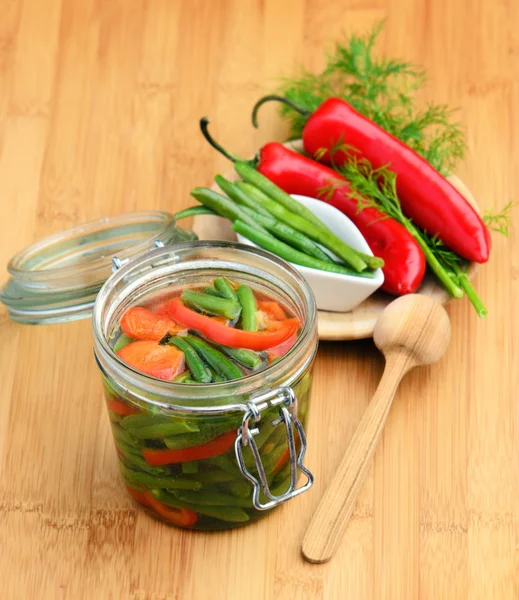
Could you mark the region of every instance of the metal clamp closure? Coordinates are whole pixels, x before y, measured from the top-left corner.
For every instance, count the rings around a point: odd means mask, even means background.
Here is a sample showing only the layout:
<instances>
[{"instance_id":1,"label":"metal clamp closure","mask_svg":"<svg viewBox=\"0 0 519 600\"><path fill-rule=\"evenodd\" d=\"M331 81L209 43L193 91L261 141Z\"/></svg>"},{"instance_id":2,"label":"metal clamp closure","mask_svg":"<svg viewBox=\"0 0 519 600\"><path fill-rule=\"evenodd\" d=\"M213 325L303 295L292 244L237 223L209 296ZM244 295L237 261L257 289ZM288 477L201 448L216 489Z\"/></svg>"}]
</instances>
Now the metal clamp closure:
<instances>
[{"instance_id":1,"label":"metal clamp closure","mask_svg":"<svg viewBox=\"0 0 519 600\"><path fill-rule=\"evenodd\" d=\"M303 461L307 445L303 427L297 416L297 399L292 387L280 387L265 394L248 403L235 444L235 452L239 468L244 477L253 484L253 506L259 510L268 510L308 490L313 484L314 478L311 472L303 465ZM270 426L275 427L283 422L286 430L290 469L290 484L287 490L279 496L273 495L270 489L268 479L257 444L254 438L260 431L256 428L250 428L250 421L257 423L261 418L261 411L272 406L279 406L279 417L271 422ZM247 469L243 455L243 446L250 446L258 474L259 480ZM297 488L298 470L306 476L307 480L303 486ZM301 448L297 456L294 427L297 431L301 444ZM262 503L260 499L261 490L269 501Z\"/></svg>"},{"instance_id":2,"label":"metal clamp closure","mask_svg":"<svg viewBox=\"0 0 519 600\"><path fill-rule=\"evenodd\" d=\"M114 273L124 266L124 265L128 263L130 259L128 258L121 259L117 256L112 257L112 273ZM160 240L156 240L153 244L154 248L160 248L164 247L164 243Z\"/></svg>"}]
</instances>

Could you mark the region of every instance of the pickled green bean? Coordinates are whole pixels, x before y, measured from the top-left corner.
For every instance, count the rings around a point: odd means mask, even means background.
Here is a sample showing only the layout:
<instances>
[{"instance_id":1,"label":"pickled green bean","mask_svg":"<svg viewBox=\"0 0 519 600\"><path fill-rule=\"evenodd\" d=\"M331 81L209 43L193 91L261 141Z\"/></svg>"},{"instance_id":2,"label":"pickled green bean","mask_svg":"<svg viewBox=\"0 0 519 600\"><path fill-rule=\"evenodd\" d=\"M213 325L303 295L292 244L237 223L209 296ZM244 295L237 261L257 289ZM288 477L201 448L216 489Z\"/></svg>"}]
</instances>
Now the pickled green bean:
<instances>
[{"instance_id":1,"label":"pickled green bean","mask_svg":"<svg viewBox=\"0 0 519 600\"><path fill-rule=\"evenodd\" d=\"M142 427L146 427L164 423L168 423L171 421L171 417L164 415L145 414L141 413L141 414L130 415L125 417L121 420L121 426L125 429L130 429Z\"/></svg>"},{"instance_id":2,"label":"pickled green bean","mask_svg":"<svg viewBox=\"0 0 519 600\"><path fill-rule=\"evenodd\" d=\"M209 295L217 297L222 297L214 287L209 286L204 289L204 293Z\"/></svg>"},{"instance_id":3,"label":"pickled green bean","mask_svg":"<svg viewBox=\"0 0 519 600\"><path fill-rule=\"evenodd\" d=\"M127 335L123 333L118 338L114 346L113 347L113 351L116 353L124 347L130 343L132 343L134 340Z\"/></svg>"},{"instance_id":4,"label":"pickled green bean","mask_svg":"<svg viewBox=\"0 0 519 600\"><path fill-rule=\"evenodd\" d=\"M238 507L228 507L196 505L181 501L174 495L162 490L152 489L151 493L155 499L165 504L178 508L184 508L196 511L197 513L229 522L245 522L250 519L249 515L242 509Z\"/></svg>"},{"instance_id":5,"label":"pickled green bean","mask_svg":"<svg viewBox=\"0 0 519 600\"><path fill-rule=\"evenodd\" d=\"M197 461L190 461L188 462L182 463L181 468L183 474L194 474L198 473L199 469L199 462Z\"/></svg>"},{"instance_id":6,"label":"pickled green bean","mask_svg":"<svg viewBox=\"0 0 519 600\"><path fill-rule=\"evenodd\" d=\"M244 375L243 371L232 361L221 352L201 339L191 335L189 335L184 338L203 358L219 375L227 380L239 379Z\"/></svg>"},{"instance_id":7,"label":"pickled green bean","mask_svg":"<svg viewBox=\"0 0 519 600\"><path fill-rule=\"evenodd\" d=\"M119 465L124 479L130 484L148 487L173 489L192 490L200 490L202 487L202 483L198 481L184 478L185 477L161 476L157 476L138 471L134 471L121 464Z\"/></svg>"},{"instance_id":8,"label":"pickled green bean","mask_svg":"<svg viewBox=\"0 0 519 600\"><path fill-rule=\"evenodd\" d=\"M218 344L212 341L207 338L197 330L191 328L188 333L197 337L219 350L234 360L234 361L250 370L255 371L267 366L268 362L268 357L267 352L258 352L242 348L234 348Z\"/></svg>"},{"instance_id":9,"label":"pickled green bean","mask_svg":"<svg viewBox=\"0 0 519 600\"><path fill-rule=\"evenodd\" d=\"M254 294L249 286L243 284L239 286L237 293L239 302L241 306L241 329L247 331L256 331L258 326L256 313L258 309L256 299Z\"/></svg>"},{"instance_id":10,"label":"pickled green bean","mask_svg":"<svg viewBox=\"0 0 519 600\"><path fill-rule=\"evenodd\" d=\"M145 427L129 428L128 431L137 439L141 440L168 437L192 433L197 433L199 430L197 426L191 423L177 419L173 419L167 423L161 423Z\"/></svg>"},{"instance_id":11,"label":"pickled green bean","mask_svg":"<svg viewBox=\"0 0 519 600\"><path fill-rule=\"evenodd\" d=\"M182 501L193 505L216 506L224 506L228 507L232 506L236 506L244 508L250 508L251 503L249 498L239 498L239 497L214 491L206 490L204 489L202 494L195 491L173 491L175 497Z\"/></svg>"},{"instance_id":12,"label":"pickled green bean","mask_svg":"<svg viewBox=\"0 0 519 600\"><path fill-rule=\"evenodd\" d=\"M238 302L238 296L227 278L223 277L219 277L214 280L213 284L215 288L219 293L222 297L235 301L233 302Z\"/></svg>"},{"instance_id":13,"label":"pickled green bean","mask_svg":"<svg viewBox=\"0 0 519 600\"><path fill-rule=\"evenodd\" d=\"M191 374L189 370L186 370L174 379L173 380L174 383L184 383L191 378Z\"/></svg>"},{"instance_id":14,"label":"pickled green bean","mask_svg":"<svg viewBox=\"0 0 519 600\"><path fill-rule=\"evenodd\" d=\"M221 298L198 292L191 290L183 290L181 298L185 305L198 311L224 317L231 320L237 319L240 315L241 311L241 307L238 302L227 298Z\"/></svg>"},{"instance_id":15,"label":"pickled green bean","mask_svg":"<svg viewBox=\"0 0 519 600\"><path fill-rule=\"evenodd\" d=\"M184 353L185 361L194 380L201 383L210 383L212 380L211 372L205 363L200 357L194 348L185 341L185 338L178 336L170 339L168 343L173 345L180 349ZM189 383L186 379L183 383Z\"/></svg>"}]
</instances>

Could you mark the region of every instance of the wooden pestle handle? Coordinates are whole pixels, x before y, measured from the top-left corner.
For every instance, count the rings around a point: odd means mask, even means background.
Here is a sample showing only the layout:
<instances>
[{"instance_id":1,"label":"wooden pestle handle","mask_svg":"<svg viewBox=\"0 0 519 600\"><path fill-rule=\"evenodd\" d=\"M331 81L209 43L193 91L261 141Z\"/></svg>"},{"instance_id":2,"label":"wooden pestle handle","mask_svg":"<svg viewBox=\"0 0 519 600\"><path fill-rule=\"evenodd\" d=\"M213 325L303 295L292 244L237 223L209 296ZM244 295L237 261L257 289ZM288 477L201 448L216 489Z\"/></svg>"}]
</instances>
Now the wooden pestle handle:
<instances>
[{"instance_id":1,"label":"wooden pestle handle","mask_svg":"<svg viewBox=\"0 0 519 600\"><path fill-rule=\"evenodd\" d=\"M394 351L387 354L386 364L382 378L372 399L354 435L346 453L322 499L306 533L302 545L302 553L307 560L313 563L327 562L334 554L342 539L370 466L395 394L401 379L416 364L406 351Z\"/></svg>"}]
</instances>

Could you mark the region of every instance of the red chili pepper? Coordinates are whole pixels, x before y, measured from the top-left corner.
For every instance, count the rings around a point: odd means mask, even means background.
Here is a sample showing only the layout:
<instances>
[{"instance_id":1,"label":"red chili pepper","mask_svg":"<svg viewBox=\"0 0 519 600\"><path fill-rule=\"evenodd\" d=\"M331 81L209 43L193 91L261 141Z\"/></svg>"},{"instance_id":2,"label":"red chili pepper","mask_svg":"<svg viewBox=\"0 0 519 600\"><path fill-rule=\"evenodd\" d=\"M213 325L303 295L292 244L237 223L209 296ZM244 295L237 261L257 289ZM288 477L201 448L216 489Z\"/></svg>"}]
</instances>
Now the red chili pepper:
<instances>
[{"instance_id":1,"label":"red chili pepper","mask_svg":"<svg viewBox=\"0 0 519 600\"><path fill-rule=\"evenodd\" d=\"M171 317L199 331L212 341L223 345L260 351L265 350L278 345L295 333L299 326L297 319L288 319L282 322L282 326L277 331L251 332L233 328L220 323L211 318L193 311L184 305L180 298L174 298L169 302L168 313Z\"/></svg>"},{"instance_id":2,"label":"red chili pepper","mask_svg":"<svg viewBox=\"0 0 519 600\"><path fill-rule=\"evenodd\" d=\"M436 235L449 248L467 260L482 263L488 261L491 245L490 233L480 217L460 192L429 163L409 147L361 114L345 101L338 98L328 98L309 117L302 134L305 151L313 157L319 152L319 159L329 164L332 157L335 164L340 165L347 159L347 152L339 150L330 157L330 151L342 143L354 148L376 168L387 165L397 176L396 183L399 199L404 213L417 225L432 235ZM328 149L326 153L320 154L321 149Z\"/></svg>"},{"instance_id":3,"label":"red chili pepper","mask_svg":"<svg viewBox=\"0 0 519 600\"><path fill-rule=\"evenodd\" d=\"M319 198L337 208L352 220L366 240L373 253L384 260L383 270L385 279L382 289L392 294L400 295L415 292L422 282L426 266L424 255L417 243L404 226L374 208L365 208L359 212L357 200L351 197L351 189L347 180L331 169L278 143L268 143L261 150L257 169L287 193ZM322 192L328 188L335 188L331 195Z\"/></svg>"},{"instance_id":4,"label":"red chili pepper","mask_svg":"<svg viewBox=\"0 0 519 600\"><path fill-rule=\"evenodd\" d=\"M176 463L187 462L209 458L223 454L229 450L233 445L236 439L236 431L232 430L224 434L205 444L182 449L159 449L147 448L142 450L141 452L146 461L153 466L161 466Z\"/></svg>"},{"instance_id":5,"label":"red chili pepper","mask_svg":"<svg viewBox=\"0 0 519 600\"><path fill-rule=\"evenodd\" d=\"M289 194L297 194L320 199L332 205L348 216L358 228L374 254L384 260L383 270L385 279L382 289L391 294L399 295L416 292L422 282L426 266L425 258L422 251L410 233L401 224L374 208L366 208L359 212L357 200L351 197L351 188L347 180L339 175L336 171L288 148L278 143L267 143L261 150L256 169ZM212 139L207 130L207 120L201 120L201 127L205 137L215 148L233 161L240 159L226 151ZM335 188L332 195L326 194L325 189ZM336 189L338 181L343 184Z\"/></svg>"},{"instance_id":6,"label":"red chili pepper","mask_svg":"<svg viewBox=\"0 0 519 600\"><path fill-rule=\"evenodd\" d=\"M147 502L147 506L151 507L154 511L166 520L178 526L185 527L190 527L196 523L198 516L196 512L190 509L168 506L154 498L150 492L146 492L144 495Z\"/></svg>"}]
</instances>

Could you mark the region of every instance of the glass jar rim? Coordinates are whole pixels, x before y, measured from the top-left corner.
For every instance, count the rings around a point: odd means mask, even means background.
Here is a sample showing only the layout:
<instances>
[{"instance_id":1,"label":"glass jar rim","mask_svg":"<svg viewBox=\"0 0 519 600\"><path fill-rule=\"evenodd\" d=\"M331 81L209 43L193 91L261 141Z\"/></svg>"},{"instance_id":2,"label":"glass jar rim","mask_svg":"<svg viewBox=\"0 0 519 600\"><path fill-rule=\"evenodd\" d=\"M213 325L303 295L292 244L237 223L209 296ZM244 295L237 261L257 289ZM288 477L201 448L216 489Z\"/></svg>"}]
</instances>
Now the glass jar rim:
<instances>
[{"instance_id":1,"label":"glass jar rim","mask_svg":"<svg viewBox=\"0 0 519 600\"><path fill-rule=\"evenodd\" d=\"M258 248L234 242L202 241L194 241L154 250L124 266L112 275L100 291L95 304L93 314L93 329L96 360L103 373L110 376L106 371L102 363L104 359L116 364L119 371L132 385L131 395L147 404L151 404L169 411L214 414L232 411L242 411L247 407L242 403L215 404L210 406L175 404L150 399L151 395L173 396L184 397L188 391L195 400L202 400L215 396L216 391L221 398L249 395L277 372L283 371L291 362L299 360L301 364L283 384L292 385L305 372L314 359L317 349L317 342L310 352L304 350L314 335L317 341L316 327L317 311L313 294L308 284L298 271L287 262L271 253ZM102 313L109 288L128 278L131 270L137 268L137 262L152 261L169 252L178 252L195 249L229 249L233 249L245 254L258 257L275 265L288 275L301 292L304 299L304 306L308 313L305 317L302 329L294 345L288 353L262 371L250 374L237 380L206 384L185 384L163 381L138 372L121 360L112 350L102 326ZM265 271L270 277L273 275Z\"/></svg>"}]
</instances>

